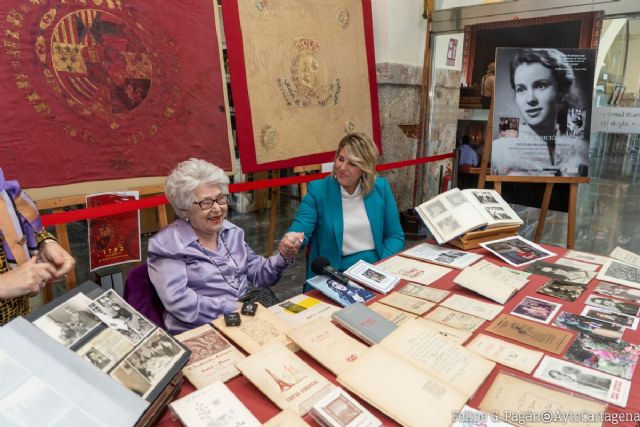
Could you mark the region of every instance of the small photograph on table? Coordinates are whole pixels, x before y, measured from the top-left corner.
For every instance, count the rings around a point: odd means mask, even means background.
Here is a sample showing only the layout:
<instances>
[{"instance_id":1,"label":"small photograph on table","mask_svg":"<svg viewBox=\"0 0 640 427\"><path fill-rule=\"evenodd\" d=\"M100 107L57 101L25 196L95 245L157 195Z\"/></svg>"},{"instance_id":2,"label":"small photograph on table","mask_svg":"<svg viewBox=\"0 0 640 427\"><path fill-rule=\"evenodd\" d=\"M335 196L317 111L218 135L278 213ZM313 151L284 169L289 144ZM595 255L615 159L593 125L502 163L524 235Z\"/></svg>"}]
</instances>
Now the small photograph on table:
<instances>
[{"instance_id":1,"label":"small photograph on table","mask_svg":"<svg viewBox=\"0 0 640 427\"><path fill-rule=\"evenodd\" d=\"M480 245L504 261L513 266L517 267L529 264L541 259L557 255L519 236L515 236L482 243Z\"/></svg>"},{"instance_id":2,"label":"small photograph on table","mask_svg":"<svg viewBox=\"0 0 640 427\"><path fill-rule=\"evenodd\" d=\"M531 320L547 324L550 323L555 315L560 309L562 305L548 301L531 297L525 297L514 309L511 314Z\"/></svg>"},{"instance_id":3,"label":"small photograph on table","mask_svg":"<svg viewBox=\"0 0 640 427\"><path fill-rule=\"evenodd\" d=\"M629 316L619 313L613 312L596 307L586 306L580 315L599 320L600 320L622 326L636 331L640 319L637 317Z\"/></svg>"},{"instance_id":4,"label":"small photograph on table","mask_svg":"<svg viewBox=\"0 0 640 427\"><path fill-rule=\"evenodd\" d=\"M631 316L637 316L640 310L640 306L632 303L619 301L607 297L595 295L591 295L586 298L585 304L591 306L598 307L606 310Z\"/></svg>"},{"instance_id":5,"label":"small photograph on table","mask_svg":"<svg viewBox=\"0 0 640 427\"><path fill-rule=\"evenodd\" d=\"M554 321L552 325L582 333L587 333L601 339L618 342L621 340L625 329L623 326L617 325L610 322L595 319L568 312L562 311Z\"/></svg>"},{"instance_id":6,"label":"small photograph on table","mask_svg":"<svg viewBox=\"0 0 640 427\"><path fill-rule=\"evenodd\" d=\"M542 261L538 261L529 265L524 268L524 271L535 274L544 276L556 280L575 283L586 284L594 277L596 273L587 271L572 267Z\"/></svg>"},{"instance_id":7,"label":"small photograph on table","mask_svg":"<svg viewBox=\"0 0 640 427\"><path fill-rule=\"evenodd\" d=\"M597 286L594 290L594 292L599 294L617 298L629 301L640 305L640 289L636 289L621 285L611 283L603 282L599 282Z\"/></svg>"},{"instance_id":8,"label":"small photograph on table","mask_svg":"<svg viewBox=\"0 0 640 427\"><path fill-rule=\"evenodd\" d=\"M595 337L587 333L581 333L571 345L565 354L564 359L626 379L631 380L637 365L638 359L640 355L640 346L623 341L619 342L606 341Z\"/></svg>"},{"instance_id":9,"label":"small photograph on table","mask_svg":"<svg viewBox=\"0 0 640 427\"><path fill-rule=\"evenodd\" d=\"M580 284L555 280L551 280L543 285L537 292L546 295L565 300L572 302L576 301L587 288L587 284Z\"/></svg>"}]
</instances>

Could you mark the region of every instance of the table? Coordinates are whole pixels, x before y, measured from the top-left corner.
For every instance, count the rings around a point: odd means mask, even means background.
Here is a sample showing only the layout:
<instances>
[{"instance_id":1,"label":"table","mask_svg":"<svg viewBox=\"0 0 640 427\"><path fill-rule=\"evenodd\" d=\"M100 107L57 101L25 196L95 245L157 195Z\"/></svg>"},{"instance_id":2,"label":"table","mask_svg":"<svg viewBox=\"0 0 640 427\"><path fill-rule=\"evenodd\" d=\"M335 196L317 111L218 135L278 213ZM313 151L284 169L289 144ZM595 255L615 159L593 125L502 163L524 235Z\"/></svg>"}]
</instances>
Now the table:
<instances>
[{"instance_id":1,"label":"table","mask_svg":"<svg viewBox=\"0 0 640 427\"><path fill-rule=\"evenodd\" d=\"M233 392L261 422L265 422L280 412L279 408L274 404L244 377L241 375L225 383ZM567 311L578 314L583 310L585 297L590 294L597 285L597 280L592 280L589 284L587 290L574 302L560 300L544 295L536 293L537 289L549 279L542 276L531 275L528 284L504 305L503 313L510 313L525 296L532 296L562 304L561 311ZM631 390L629 396L627 407L623 409L611 404L607 405L607 412L614 413L640 413L640 366L634 373ZM490 302L491 301L453 283L453 279L460 271L454 270L432 284L431 287ZM495 378L499 371L511 372L521 377L532 377L498 364L491 374L468 403L468 406L477 407ZM297 354L312 367L331 381L337 384L335 376L301 350ZM179 421L168 409L156 425L165 427L181 425ZM387 426L397 426L398 424L367 403L357 399ZM633 331L627 328L622 340L635 344L640 344L640 331ZM469 251L485 255L485 259L498 265L509 266L482 248ZM565 248L546 245L542 246L558 255L543 261L554 262L566 252ZM186 379L177 397L181 397L194 391L194 388ZM605 426L640 427L640 422L621 422L614 424L606 421ZM314 297L329 302L324 296L315 290L308 293ZM479 329L474 332L474 336L483 331L491 322L485 322ZM313 426L317 425L308 414L304 419ZM403 286L407 281L401 280L396 289ZM384 296L376 294L372 302ZM546 353L556 357L561 356Z\"/></svg>"}]
</instances>

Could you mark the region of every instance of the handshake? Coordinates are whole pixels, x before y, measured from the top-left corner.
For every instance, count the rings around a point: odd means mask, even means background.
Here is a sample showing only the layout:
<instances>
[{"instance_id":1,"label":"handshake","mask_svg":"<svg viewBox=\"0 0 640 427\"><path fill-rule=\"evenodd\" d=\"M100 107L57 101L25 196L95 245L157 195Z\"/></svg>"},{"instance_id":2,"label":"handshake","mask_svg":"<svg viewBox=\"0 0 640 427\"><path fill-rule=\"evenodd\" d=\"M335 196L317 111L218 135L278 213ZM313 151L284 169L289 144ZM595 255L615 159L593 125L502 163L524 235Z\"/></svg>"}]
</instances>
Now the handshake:
<instances>
[{"instance_id":1,"label":"handshake","mask_svg":"<svg viewBox=\"0 0 640 427\"><path fill-rule=\"evenodd\" d=\"M279 244L278 250L285 260L292 260L297 254L304 240L304 233L300 232L289 232L284 235Z\"/></svg>"}]
</instances>

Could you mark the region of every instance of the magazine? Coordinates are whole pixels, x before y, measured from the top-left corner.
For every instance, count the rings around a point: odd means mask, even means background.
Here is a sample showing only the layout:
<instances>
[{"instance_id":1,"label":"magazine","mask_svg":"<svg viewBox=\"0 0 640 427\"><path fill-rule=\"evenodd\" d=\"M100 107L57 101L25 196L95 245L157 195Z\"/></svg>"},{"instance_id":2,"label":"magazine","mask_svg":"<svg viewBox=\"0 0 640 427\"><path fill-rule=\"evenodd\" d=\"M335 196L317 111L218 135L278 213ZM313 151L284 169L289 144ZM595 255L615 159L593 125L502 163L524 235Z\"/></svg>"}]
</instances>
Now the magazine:
<instances>
[{"instance_id":1,"label":"magazine","mask_svg":"<svg viewBox=\"0 0 640 427\"><path fill-rule=\"evenodd\" d=\"M487 190L471 189L461 190L454 188L431 199L414 208L438 243L442 244L466 233L482 227L490 228L502 226L521 225L523 222L501 196L495 190Z\"/></svg>"},{"instance_id":2,"label":"magazine","mask_svg":"<svg viewBox=\"0 0 640 427\"><path fill-rule=\"evenodd\" d=\"M363 303L374 297L374 296L369 290L365 289L350 280L346 285L328 276L322 275L318 275L307 280L307 283L329 298L343 306L347 306L357 302Z\"/></svg>"},{"instance_id":3,"label":"magazine","mask_svg":"<svg viewBox=\"0 0 640 427\"><path fill-rule=\"evenodd\" d=\"M517 267L529 264L541 259L547 258L555 255L555 254L534 243L527 240L519 236L515 236L482 243L480 245L500 258L511 265Z\"/></svg>"},{"instance_id":4,"label":"magazine","mask_svg":"<svg viewBox=\"0 0 640 427\"><path fill-rule=\"evenodd\" d=\"M400 253L400 255L418 260L453 268L459 269L463 269L481 259L483 255L439 246L426 243L421 243L405 251Z\"/></svg>"}]
</instances>

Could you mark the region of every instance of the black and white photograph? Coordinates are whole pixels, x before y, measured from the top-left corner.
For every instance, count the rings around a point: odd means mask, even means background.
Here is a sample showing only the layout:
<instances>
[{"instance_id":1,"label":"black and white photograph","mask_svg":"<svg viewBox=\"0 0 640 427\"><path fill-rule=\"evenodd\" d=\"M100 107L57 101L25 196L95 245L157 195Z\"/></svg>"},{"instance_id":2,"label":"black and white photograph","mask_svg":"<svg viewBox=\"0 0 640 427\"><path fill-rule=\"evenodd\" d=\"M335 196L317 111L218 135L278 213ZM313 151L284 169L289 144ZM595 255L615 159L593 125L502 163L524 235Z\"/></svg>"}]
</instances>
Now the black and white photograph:
<instances>
[{"instance_id":1,"label":"black and white photograph","mask_svg":"<svg viewBox=\"0 0 640 427\"><path fill-rule=\"evenodd\" d=\"M111 359L97 349L95 348L91 348L82 356L93 364L93 365L102 370L108 366L112 361Z\"/></svg>"},{"instance_id":2,"label":"black and white photograph","mask_svg":"<svg viewBox=\"0 0 640 427\"><path fill-rule=\"evenodd\" d=\"M539 288L537 292L546 295L572 302L576 301L582 294L586 290L587 286L586 284L582 284L566 282L555 280L551 280Z\"/></svg>"},{"instance_id":3,"label":"black and white photograph","mask_svg":"<svg viewBox=\"0 0 640 427\"><path fill-rule=\"evenodd\" d=\"M108 372L133 349L133 345L127 337L122 335L116 330L109 328L104 328L99 333L94 336L80 348L76 350L76 354L88 360L104 372Z\"/></svg>"},{"instance_id":4,"label":"black and white photograph","mask_svg":"<svg viewBox=\"0 0 640 427\"><path fill-rule=\"evenodd\" d=\"M435 201L435 202L427 204L425 207L431 217L436 217L442 214L446 211L444 204L439 201Z\"/></svg>"},{"instance_id":5,"label":"black and white photograph","mask_svg":"<svg viewBox=\"0 0 640 427\"><path fill-rule=\"evenodd\" d=\"M595 273L583 270L578 268L540 261L538 261L525 267L524 271L535 274L544 276L556 280L575 283L586 284L595 276Z\"/></svg>"},{"instance_id":6,"label":"black and white photograph","mask_svg":"<svg viewBox=\"0 0 640 427\"><path fill-rule=\"evenodd\" d=\"M83 294L76 295L33 322L37 326L57 341L69 348L99 326L102 322L89 309L90 299Z\"/></svg>"},{"instance_id":7,"label":"black and white photograph","mask_svg":"<svg viewBox=\"0 0 640 427\"><path fill-rule=\"evenodd\" d=\"M152 390L152 384L136 369L127 361L124 361L109 374L127 388L142 397L145 397Z\"/></svg>"},{"instance_id":8,"label":"black and white photograph","mask_svg":"<svg viewBox=\"0 0 640 427\"><path fill-rule=\"evenodd\" d=\"M453 206L458 206L467 202L467 201L464 197L460 192L453 192L455 193L448 194L446 197L447 201Z\"/></svg>"},{"instance_id":9,"label":"black and white photograph","mask_svg":"<svg viewBox=\"0 0 640 427\"><path fill-rule=\"evenodd\" d=\"M549 356L545 356L535 372L534 377L558 386L590 396L622 407L626 406L631 383L627 380L613 376L609 374L562 360L554 358Z\"/></svg>"},{"instance_id":10,"label":"black and white photograph","mask_svg":"<svg viewBox=\"0 0 640 427\"><path fill-rule=\"evenodd\" d=\"M591 98L595 68L596 51L592 49L513 48L496 48L496 67L493 139L491 161L492 175L534 176L587 176L589 161L589 135L591 111Z\"/></svg>"},{"instance_id":11,"label":"black and white photograph","mask_svg":"<svg viewBox=\"0 0 640 427\"><path fill-rule=\"evenodd\" d=\"M485 210L493 219L500 220L507 220L512 219L510 215L501 207L497 206L498 207L486 207Z\"/></svg>"},{"instance_id":12,"label":"black and white photograph","mask_svg":"<svg viewBox=\"0 0 640 427\"><path fill-rule=\"evenodd\" d=\"M632 303L614 300L614 299L602 296L596 295L590 295L585 302L586 305L597 307L614 312L623 314L631 316L637 316L640 310L640 306Z\"/></svg>"},{"instance_id":13,"label":"black and white photograph","mask_svg":"<svg viewBox=\"0 0 640 427\"><path fill-rule=\"evenodd\" d=\"M598 273L597 278L601 280L640 289L640 268L634 266L620 261L611 259L607 263L606 262Z\"/></svg>"},{"instance_id":14,"label":"black and white photograph","mask_svg":"<svg viewBox=\"0 0 640 427\"><path fill-rule=\"evenodd\" d=\"M479 203L484 204L494 204L498 203L497 201L490 192L484 191L479 191L481 190L477 191L472 191L472 193Z\"/></svg>"},{"instance_id":15,"label":"black and white photograph","mask_svg":"<svg viewBox=\"0 0 640 427\"><path fill-rule=\"evenodd\" d=\"M580 314L583 316L619 325L634 330L638 329L639 317L630 316L623 314L614 312L596 307L589 306L585 306L583 310Z\"/></svg>"},{"instance_id":16,"label":"black and white photograph","mask_svg":"<svg viewBox=\"0 0 640 427\"><path fill-rule=\"evenodd\" d=\"M386 277L385 275L381 273L370 268L365 270L362 274L366 277L376 282L380 282L384 280Z\"/></svg>"},{"instance_id":17,"label":"black and white photograph","mask_svg":"<svg viewBox=\"0 0 640 427\"><path fill-rule=\"evenodd\" d=\"M555 254L534 243L527 240L519 236L515 236L482 243L480 245L484 248L511 265L516 267L529 264L541 259L547 258L555 255Z\"/></svg>"},{"instance_id":18,"label":"black and white photograph","mask_svg":"<svg viewBox=\"0 0 640 427\"><path fill-rule=\"evenodd\" d=\"M181 347L161 329L157 329L147 339L126 358L126 361L138 371L149 382L154 385L163 377L174 363L185 350Z\"/></svg>"},{"instance_id":19,"label":"black and white photograph","mask_svg":"<svg viewBox=\"0 0 640 427\"><path fill-rule=\"evenodd\" d=\"M636 289L621 285L611 283L603 282L599 282L594 291L594 292L599 294L617 298L632 302L640 305L640 289Z\"/></svg>"},{"instance_id":20,"label":"black and white photograph","mask_svg":"<svg viewBox=\"0 0 640 427\"><path fill-rule=\"evenodd\" d=\"M511 314L528 319L547 324L551 322L556 313L560 310L562 304L559 304L544 300L527 296L514 308Z\"/></svg>"},{"instance_id":21,"label":"black and white photograph","mask_svg":"<svg viewBox=\"0 0 640 427\"><path fill-rule=\"evenodd\" d=\"M437 224L437 225L440 229L444 235L455 232L456 230L460 228L460 226L456 220L453 216L448 216L438 223Z\"/></svg>"},{"instance_id":22,"label":"black and white photograph","mask_svg":"<svg viewBox=\"0 0 640 427\"><path fill-rule=\"evenodd\" d=\"M156 327L143 317L132 308L120 297L112 290L109 291L95 299L89 306L92 312L111 328L115 329L119 332L127 337L132 343L137 344Z\"/></svg>"}]
</instances>

